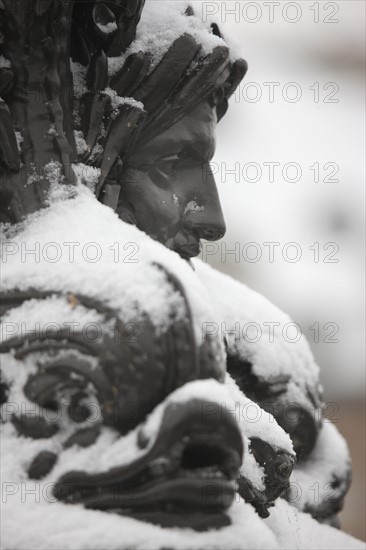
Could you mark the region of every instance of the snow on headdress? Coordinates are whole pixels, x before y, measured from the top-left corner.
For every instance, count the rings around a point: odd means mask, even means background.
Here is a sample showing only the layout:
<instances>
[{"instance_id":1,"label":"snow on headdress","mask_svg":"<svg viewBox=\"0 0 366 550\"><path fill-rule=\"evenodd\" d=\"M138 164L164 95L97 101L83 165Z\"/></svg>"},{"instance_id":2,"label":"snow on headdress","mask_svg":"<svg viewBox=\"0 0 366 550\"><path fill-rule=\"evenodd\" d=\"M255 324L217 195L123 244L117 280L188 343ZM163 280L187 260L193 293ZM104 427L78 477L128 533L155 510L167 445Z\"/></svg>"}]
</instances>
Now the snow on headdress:
<instances>
[{"instance_id":1,"label":"snow on headdress","mask_svg":"<svg viewBox=\"0 0 366 550\"><path fill-rule=\"evenodd\" d=\"M216 25L203 24L186 2L163 3L138 0L100 2L41 0L32 3L22 0L16 3L5 1L0 7L0 60L1 134L0 161L3 173L0 186L2 202L1 221L16 223L48 202L50 190L80 181L89 185L99 200L112 207L116 206L120 184L120 171L138 136L148 141L183 117L201 102L207 102L216 109L218 120L225 114L229 98L246 72L246 62L240 59L233 59Z\"/></svg>"}]
</instances>

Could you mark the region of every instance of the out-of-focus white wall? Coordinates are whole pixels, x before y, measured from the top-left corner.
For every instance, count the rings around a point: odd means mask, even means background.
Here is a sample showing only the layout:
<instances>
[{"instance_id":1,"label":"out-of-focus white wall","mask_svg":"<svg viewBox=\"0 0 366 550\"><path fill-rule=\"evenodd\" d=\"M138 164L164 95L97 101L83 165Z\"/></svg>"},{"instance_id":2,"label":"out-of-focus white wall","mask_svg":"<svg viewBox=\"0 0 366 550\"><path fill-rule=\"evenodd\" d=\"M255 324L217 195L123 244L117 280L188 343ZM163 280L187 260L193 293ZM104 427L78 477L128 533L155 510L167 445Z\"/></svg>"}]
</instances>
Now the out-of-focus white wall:
<instances>
[{"instance_id":1,"label":"out-of-focus white wall","mask_svg":"<svg viewBox=\"0 0 366 550\"><path fill-rule=\"evenodd\" d=\"M213 164L227 225L226 237L215 248L203 246L202 258L219 269L230 274L260 292L287 312L298 322L309 341L319 363L327 397L362 395L364 391L364 164L365 157L364 96L365 2L348 0L333 2L194 2L196 13L200 10L203 18L212 14L224 35L250 64L248 74L230 103L229 111L218 127L217 148Z\"/></svg>"}]
</instances>

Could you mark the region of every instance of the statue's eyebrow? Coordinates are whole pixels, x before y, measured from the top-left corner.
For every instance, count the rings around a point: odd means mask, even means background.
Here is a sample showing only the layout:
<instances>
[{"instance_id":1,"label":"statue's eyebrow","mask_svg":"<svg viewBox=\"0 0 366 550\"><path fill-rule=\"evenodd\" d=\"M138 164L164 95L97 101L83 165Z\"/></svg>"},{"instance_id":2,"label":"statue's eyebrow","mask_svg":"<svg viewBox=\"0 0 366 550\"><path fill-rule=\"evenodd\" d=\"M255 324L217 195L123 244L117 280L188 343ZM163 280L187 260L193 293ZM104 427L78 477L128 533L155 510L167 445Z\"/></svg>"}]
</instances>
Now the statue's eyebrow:
<instances>
[{"instance_id":1,"label":"statue's eyebrow","mask_svg":"<svg viewBox=\"0 0 366 550\"><path fill-rule=\"evenodd\" d=\"M182 151L187 150L193 153L201 159L210 160L214 154L216 142L213 136L212 139L204 140L200 140L195 143L188 141L183 143Z\"/></svg>"},{"instance_id":2,"label":"statue's eyebrow","mask_svg":"<svg viewBox=\"0 0 366 550\"><path fill-rule=\"evenodd\" d=\"M164 139L161 146L164 151L163 145L167 142L167 152L159 156L155 161L156 162L175 155L181 156L185 153L192 153L194 157L205 158L212 158L213 154L215 150L216 142L215 136L208 136L207 139L191 139L190 137L181 139L175 143L168 140L170 139ZM153 151L148 151L146 157L155 156Z\"/></svg>"}]
</instances>

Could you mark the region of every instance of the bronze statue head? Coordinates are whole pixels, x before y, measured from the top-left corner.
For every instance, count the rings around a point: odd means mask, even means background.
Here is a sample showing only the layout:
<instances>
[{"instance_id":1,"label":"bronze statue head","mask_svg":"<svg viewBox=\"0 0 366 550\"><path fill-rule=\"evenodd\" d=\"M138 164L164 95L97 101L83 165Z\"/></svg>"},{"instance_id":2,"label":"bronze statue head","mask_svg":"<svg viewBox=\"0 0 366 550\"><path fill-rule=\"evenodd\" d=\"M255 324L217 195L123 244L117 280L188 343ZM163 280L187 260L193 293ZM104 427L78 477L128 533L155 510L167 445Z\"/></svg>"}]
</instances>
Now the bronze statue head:
<instances>
[{"instance_id":1,"label":"bronze statue head","mask_svg":"<svg viewBox=\"0 0 366 550\"><path fill-rule=\"evenodd\" d=\"M122 219L135 225L185 258L196 256L200 249L200 239L217 240L225 234L225 224L215 183L209 163L214 152L215 142L216 113L208 103L201 103L164 131L147 141L137 140L127 164L127 168L122 173L122 189L116 211Z\"/></svg>"},{"instance_id":2,"label":"bronze statue head","mask_svg":"<svg viewBox=\"0 0 366 550\"><path fill-rule=\"evenodd\" d=\"M45 203L48 184L44 167L52 161L61 162L66 183L74 180L73 163L84 163L100 170L95 192L99 200L115 209L123 220L133 224L186 259L198 254L200 239L217 240L225 234L225 224L213 175L209 163L214 153L216 123L226 112L229 98L246 72L246 62L241 59L233 59L216 25L206 26L195 16L192 7L174 14L180 26L164 41L161 29L148 28L149 19L156 9L154 1L145 7L144 18L136 29L144 2L137 1L126 3L117 2L76 2L59 7L53 2L31 13L34 32L30 39L38 53L27 80L19 79L19 62L1 70L7 84L1 92L8 102L1 106L4 111L4 132L10 135L9 144L2 153L2 162L10 172L1 187L3 198L12 205L11 212L2 209L2 220L13 222ZM17 12L8 5L6 11L4 54L10 61L21 58L28 59L26 40L20 40L22 23ZM58 60L52 59L53 37L46 35L56 15L70 21L71 33L67 42L60 29L57 37L63 48ZM29 132L21 97L27 97L25 111L31 111L37 133ZM15 137L10 125L16 128L21 156L20 161ZM149 42L143 43L142 37L147 27L150 35ZM46 141L43 145L33 142L41 134ZM48 68L42 81L41 61ZM68 51L73 61L70 69L67 57ZM160 6L161 18L168 8Z\"/></svg>"}]
</instances>

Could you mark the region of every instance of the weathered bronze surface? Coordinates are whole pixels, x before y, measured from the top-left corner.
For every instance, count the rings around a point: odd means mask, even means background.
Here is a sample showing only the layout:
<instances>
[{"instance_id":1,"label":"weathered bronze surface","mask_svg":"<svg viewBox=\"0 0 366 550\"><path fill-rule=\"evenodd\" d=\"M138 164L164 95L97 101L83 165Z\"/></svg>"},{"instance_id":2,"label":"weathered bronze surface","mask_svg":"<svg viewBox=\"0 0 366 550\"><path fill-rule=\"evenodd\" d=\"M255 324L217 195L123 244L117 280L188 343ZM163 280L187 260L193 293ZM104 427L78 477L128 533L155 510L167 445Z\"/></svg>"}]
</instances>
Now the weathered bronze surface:
<instances>
[{"instance_id":1,"label":"weathered bronze surface","mask_svg":"<svg viewBox=\"0 0 366 550\"><path fill-rule=\"evenodd\" d=\"M53 185L75 185L72 163L81 162L102 170L94 192L98 200L116 210L121 219L134 225L187 260L198 254L200 239L217 240L225 234L225 224L214 179L209 164L215 149L215 125L226 112L229 98L247 71L244 60L231 61L227 46L215 47L210 55L202 56L200 44L188 33L179 37L152 71L149 51L131 54L117 73L108 77L108 58L124 53L133 40L145 1L123 1L0 0L0 52L11 64L0 68L0 105L1 221L16 224L46 205ZM189 405L165 414L155 445L141 461L100 474L88 475L81 471L70 472L59 480L54 494L65 503L82 503L88 508L111 509L165 526L185 525L200 529L225 525L229 519L222 514L235 497L234 483L242 458L243 448L237 425L216 416L209 427L200 421L200 403L193 400ZM188 305L186 319L182 324L173 322L164 339L156 333L148 318L143 326L143 337L138 346L113 341L106 335L102 343L86 352L99 360L97 370L84 361L56 360L29 377L24 389L27 398L45 408L58 408L60 395L66 390L71 399L68 415L75 422L87 419L87 393L92 385L102 412L100 426L76 432L64 443L64 447L93 445L104 425L126 435L177 387L198 378L223 380L226 365L216 365L210 349L195 345ZM255 460L265 469L265 491L257 491L247 479L239 476L239 492L265 518L269 506L287 489L293 461L289 454L256 437L250 443ZM251 373L250 362L239 361L233 350L228 350L227 368L243 392L266 410L275 411L288 380L259 380ZM273 413L280 425L290 433L300 460L307 458L314 447L321 422L299 404L297 426L287 424L280 414ZM66 345L62 337L40 341L28 335L26 342L8 340L1 351L13 351L18 359L36 346L39 352L52 353ZM39 439L52 437L61 427L15 415L12 421L19 435ZM199 499L203 476L191 472L211 469L229 498ZM53 453L37 454L27 473L36 480L49 473L58 459ZM28 299L43 299L34 288L23 294L15 291L3 297L4 312ZM86 68L86 90L82 95L75 95L70 59ZM91 302L88 296L77 296L76 300L111 317L116 315L102 303ZM129 508L127 486L131 481L139 487L136 502ZM107 87L121 97L133 98L116 108ZM82 152L76 147L75 132L82 132L86 146ZM322 407L316 388L309 395L316 411ZM319 517L328 517L337 510L338 502L326 512L319 510ZM124 411L125 401L137 404L131 416ZM1 386L2 401L6 402L8 383L4 380ZM193 508L198 514L187 519L182 512ZM76 334L68 349L82 345ZM115 25L114 32L103 32L103 25ZM213 24L212 33L219 35L218 27ZM165 514L168 504L174 513ZM316 507L310 512L317 517ZM187 497L187 483L191 490Z\"/></svg>"}]
</instances>

